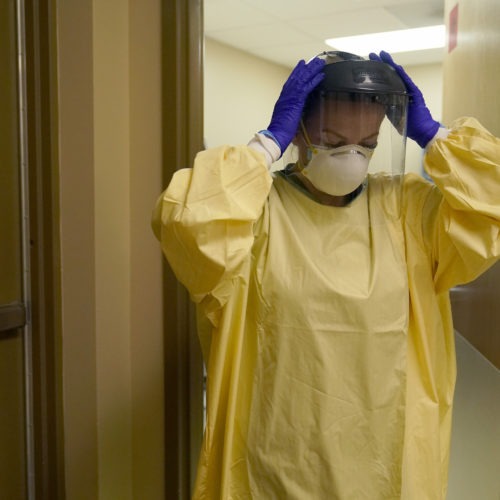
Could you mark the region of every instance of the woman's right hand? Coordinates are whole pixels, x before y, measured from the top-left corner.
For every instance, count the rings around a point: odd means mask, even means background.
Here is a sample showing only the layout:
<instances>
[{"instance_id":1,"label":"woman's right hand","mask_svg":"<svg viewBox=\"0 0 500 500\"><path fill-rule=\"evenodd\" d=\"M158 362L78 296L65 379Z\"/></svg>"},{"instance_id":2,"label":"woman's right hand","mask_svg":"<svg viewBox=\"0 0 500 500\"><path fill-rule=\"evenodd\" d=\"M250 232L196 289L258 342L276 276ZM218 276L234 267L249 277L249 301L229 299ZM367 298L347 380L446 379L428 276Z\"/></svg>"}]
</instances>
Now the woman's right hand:
<instances>
[{"instance_id":1,"label":"woman's right hand","mask_svg":"<svg viewBox=\"0 0 500 500\"><path fill-rule=\"evenodd\" d=\"M325 61L319 58L315 58L306 64L304 60L299 61L287 80L275 105L270 124L267 129L272 135L280 147L282 154L293 139L297 131L307 97L312 90L319 84L324 77L323 68Z\"/></svg>"}]
</instances>

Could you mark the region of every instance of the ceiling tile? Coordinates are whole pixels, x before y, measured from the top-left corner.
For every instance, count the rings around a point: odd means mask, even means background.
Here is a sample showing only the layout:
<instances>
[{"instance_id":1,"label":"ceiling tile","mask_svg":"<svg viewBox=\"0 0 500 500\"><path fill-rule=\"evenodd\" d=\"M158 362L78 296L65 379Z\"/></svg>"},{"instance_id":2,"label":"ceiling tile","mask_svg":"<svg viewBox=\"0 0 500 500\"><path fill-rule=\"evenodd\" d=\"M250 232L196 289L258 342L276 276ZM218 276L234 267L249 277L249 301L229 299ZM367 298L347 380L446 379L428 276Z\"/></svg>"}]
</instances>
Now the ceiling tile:
<instances>
[{"instance_id":1,"label":"ceiling tile","mask_svg":"<svg viewBox=\"0 0 500 500\"><path fill-rule=\"evenodd\" d=\"M329 48L323 43L326 38L401 29L441 23L445 0L244 0L204 0L205 32L207 36L225 44L274 62L292 67L301 58L307 59L313 55ZM408 60L415 64L426 62L426 58L431 62L442 59L442 50L419 53L398 54L398 58L404 63Z\"/></svg>"},{"instance_id":2,"label":"ceiling tile","mask_svg":"<svg viewBox=\"0 0 500 500\"><path fill-rule=\"evenodd\" d=\"M393 2L386 0L306 0L242 0L247 4L259 9L277 18L285 20L293 19L298 20L309 17L317 17L350 10L355 10L378 7Z\"/></svg>"},{"instance_id":3,"label":"ceiling tile","mask_svg":"<svg viewBox=\"0 0 500 500\"><path fill-rule=\"evenodd\" d=\"M443 0L435 0L416 2L414 2L407 4L400 4L389 6L387 6L387 11L389 12L399 19L409 27L419 27L436 25L440 24L444 24L444 4Z\"/></svg>"},{"instance_id":4,"label":"ceiling tile","mask_svg":"<svg viewBox=\"0 0 500 500\"><path fill-rule=\"evenodd\" d=\"M204 14L204 21L205 31L209 33L216 30L232 29L240 27L249 26L269 23L269 16L260 10L247 5L241 1L231 0L214 0L210 1L205 1Z\"/></svg>"},{"instance_id":5,"label":"ceiling tile","mask_svg":"<svg viewBox=\"0 0 500 500\"><path fill-rule=\"evenodd\" d=\"M331 15L305 19L299 22L293 21L288 21L299 30L307 34L322 39L362 34L374 32L389 31L403 29L407 27L393 15L383 8L369 9L362 12L352 11Z\"/></svg>"},{"instance_id":6,"label":"ceiling tile","mask_svg":"<svg viewBox=\"0 0 500 500\"><path fill-rule=\"evenodd\" d=\"M223 30L211 32L207 32L208 36L223 43L230 44L240 48L244 47L248 48L265 47L272 45L285 45L301 43L309 43L314 41L314 38L298 31L286 23L279 22L265 25L258 25L251 27L242 27L237 29Z\"/></svg>"}]
</instances>

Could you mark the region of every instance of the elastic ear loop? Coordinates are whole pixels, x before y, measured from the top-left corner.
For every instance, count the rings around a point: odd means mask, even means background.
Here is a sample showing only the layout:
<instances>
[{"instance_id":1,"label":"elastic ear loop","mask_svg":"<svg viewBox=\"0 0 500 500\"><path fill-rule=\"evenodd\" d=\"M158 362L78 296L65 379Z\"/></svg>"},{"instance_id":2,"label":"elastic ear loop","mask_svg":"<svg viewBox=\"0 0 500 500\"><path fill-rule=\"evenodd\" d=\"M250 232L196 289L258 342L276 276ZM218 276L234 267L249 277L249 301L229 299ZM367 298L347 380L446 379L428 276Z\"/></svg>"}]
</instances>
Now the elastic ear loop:
<instances>
[{"instance_id":1,"label":"elastic ear loop","mask_svg":"<svg viewBox=\"0 0 500 500\"><path fill-rule=\"evenodd\" d=\"M305 127L302 118L300 121L300 126L306 142L306 145L311 149L314 154L317 154L318 151L317 150L312 143L309 137Z\"/></svg>"},{"instance_id":2,"label":"elastic ear loop","mask_svg":"<svg viewBox=\"0 0 500 500\"><path fill-rule=\"evenodd\" d=\"M317 154L318 152L317 150L312 143L307 132L302 119L300 121L300 127L305 140L306 144L313 154ZM304 170L305 166L302 163L301 159L299 158L297 165L299 167L300 171Z\"/></svg>"}]
</instances>

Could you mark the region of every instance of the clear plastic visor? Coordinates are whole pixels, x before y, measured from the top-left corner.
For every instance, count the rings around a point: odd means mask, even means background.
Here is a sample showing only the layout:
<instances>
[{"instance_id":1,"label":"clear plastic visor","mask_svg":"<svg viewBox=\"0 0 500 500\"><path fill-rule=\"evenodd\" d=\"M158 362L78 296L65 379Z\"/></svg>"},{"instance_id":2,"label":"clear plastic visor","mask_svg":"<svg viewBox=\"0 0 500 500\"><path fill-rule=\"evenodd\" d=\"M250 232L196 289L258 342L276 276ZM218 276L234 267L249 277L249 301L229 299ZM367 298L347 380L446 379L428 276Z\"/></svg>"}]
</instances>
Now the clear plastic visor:
<instances>
[{"instance_id":1,"label":"clear plastic visor","mask_svg":"<svg viewBox=\"0 0 500 500\"><path fill-rule=\"evenodd\" d=\"M402 175L404 171L404 156L406 144L406 111L407 96L399 95L386 95L382 96L369 94L341 93L328 93L315 100L314 104L305 110L302 122L305 130L301 129L299 134L303 140L303 153L307 154L306 150L309 146L307 139L314 145L324 148L335 148L347 145L354 144L373 151L373 155L370 162L369 173L382 172L389 173L393 175ZM306 162L307 158L300 158Z\"/></svg>"},{"instance_id":2,"label":"clear plastic visor","mask_svg":"<svg viewBox=\"0 0 500 500\"><path fill-rule=\"evenodd\" d=\"M393 191L398 201L395 215L399 216L400 197L404 171L406 143L407 95L385 95L354 93L329 92L315 98L305 109L301 125L294 140L295 150L290 159L306 168L317 146L320 150L338 148L349 145L358 145L369 153L368 175L365 180L365 185L372 183L381 183L385 189Z\"/></svg>"}]
</instances>

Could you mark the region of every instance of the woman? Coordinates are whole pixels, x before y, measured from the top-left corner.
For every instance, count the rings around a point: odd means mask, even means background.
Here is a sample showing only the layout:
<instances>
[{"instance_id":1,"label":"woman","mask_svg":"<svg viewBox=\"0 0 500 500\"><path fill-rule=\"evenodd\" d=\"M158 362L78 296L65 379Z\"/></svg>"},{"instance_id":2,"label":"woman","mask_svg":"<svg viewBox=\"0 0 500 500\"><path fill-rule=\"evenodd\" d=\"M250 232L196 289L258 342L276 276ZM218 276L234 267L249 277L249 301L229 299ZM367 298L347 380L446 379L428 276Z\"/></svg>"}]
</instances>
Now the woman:
<instances>
[{"instance_id":1,"label":"woman","mask_svg":"<svg viewBox=\"0 0 500 500\"><path fill-rule=\"evenodd\" d=\"M448 289L473 279L499 259L500 142L471 118L460 119L446 130L433 120L419 90L388 54L372 55L370 61L338 52L297 65L284 86L268 128L255 136L248 146L215 148L198 154L193 168L178 171L156 205L152 226L177 277L186 286L200 313L199 332L208 372L207 421L194 498L381 499L444 499L446 494L452 402L455 378L455 357ZM425 166L435 185L415 175L365 175L385 115L404 142L405 131L426 150ZM299 151L298 161L272 176L267 169L293 140Z\"/></svg>"}]
</instances>

